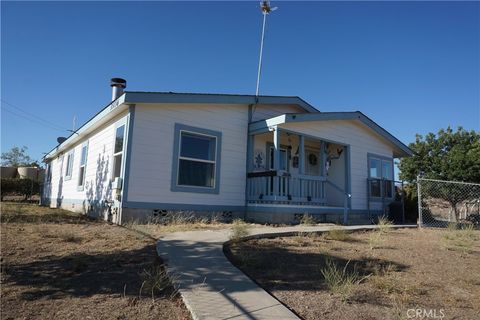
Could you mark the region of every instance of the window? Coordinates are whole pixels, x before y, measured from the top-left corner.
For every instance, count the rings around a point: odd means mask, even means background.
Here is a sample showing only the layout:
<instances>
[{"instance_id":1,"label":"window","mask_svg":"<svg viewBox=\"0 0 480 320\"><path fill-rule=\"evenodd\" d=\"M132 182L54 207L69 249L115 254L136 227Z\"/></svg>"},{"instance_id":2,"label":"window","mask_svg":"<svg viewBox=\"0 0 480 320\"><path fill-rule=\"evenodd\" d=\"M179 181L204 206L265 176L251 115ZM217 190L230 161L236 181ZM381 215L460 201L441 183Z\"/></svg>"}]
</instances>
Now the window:
<instances>
[{"instance_id":1,"label":"window","mask_svg":"<svg viewBox=\"0 0 480 320\"><path fill-rule=\"evenodd\" d=\"M121 125L116 129L115 136L114 148L113 163L113 177L114 179L121 176L121 170L123 154L124 142L125 129L125 125Z\"/></svg>"},{"instance_id":2,"label":"window","mask_svg":"<svg viewBox=\"0 0 480 320\"><path fill-rule=\"evenodd\" d=\"M67 164L66 168L65 175L66 180L71 179L73 166L74 155L74 151L71 151L67 156Z\"/></svg>"},{"instance_id":3,"label":"window","mask_svg":"<svg viewBox=\"0 0 480 320\"><path fill-rule=\"evenodd\" d=\"M178 191L208 193L218 193L220 149L220 145L221 133L205 129L195 128L178 124L175 124L175 145L172 176L172 191Z\"/></svg>"},{"instance_id":4,"label":"window","mask_svg":"<svg viewBox=\"0 0 480 320\"><path fill-rule=\"evenodd\" d=\"M87 150L88 146L89 145L85 144L83 146L82 144L81 154L79 171L78 178L78 187L82 190L85 182L86 165L87 159Z\"/></svg>"},{"instance_id":5,"label":"window","mask_svg":"<svg viewBox=\"0 0 480 320\"><path fill-rule=\"evenodd\" d=\"M282 170L287 171L288 169L288 163L287 150L283 148L280 148L280 163L279 170ZM274 162L275 157L274 152L274 147L272 146L269 147L270 151L270 156L269 160L270 164L270 170L274 170L275 167Z\"/></svg>"},{"instance_id":6,"label":"window","mask_svg":"<svg viewBox=\"0 0 480 320\"><path fill-rule=\"evenodd\" d=\"M392 198L393 194L393 159L374 155L368 155L369 171L369 180L370 196L376 198Z\"/></svg>"}]
</instances>

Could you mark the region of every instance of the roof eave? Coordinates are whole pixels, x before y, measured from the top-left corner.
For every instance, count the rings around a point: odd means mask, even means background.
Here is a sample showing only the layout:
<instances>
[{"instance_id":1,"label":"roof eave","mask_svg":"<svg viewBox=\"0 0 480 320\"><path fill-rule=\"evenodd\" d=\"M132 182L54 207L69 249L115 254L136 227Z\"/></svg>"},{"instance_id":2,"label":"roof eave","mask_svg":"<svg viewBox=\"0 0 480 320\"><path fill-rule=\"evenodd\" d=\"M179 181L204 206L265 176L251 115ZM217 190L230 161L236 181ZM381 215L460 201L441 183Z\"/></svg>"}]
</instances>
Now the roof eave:
<instances>
[{"instance_id":1,"label":"roof eave","mask_svg":"<svg viewBox=\"0 0 480 320\"><path fill-rule=\"evenodd\" d=\"M203 94L181 93L148 92L125 91L125 103L130 103L134 104L141 103L201 103L216 104L264 104L297 105L307 112L320 112L316 109L298 96L263 96L245 95L223 94Z\"/></svg>"}]
</instances>

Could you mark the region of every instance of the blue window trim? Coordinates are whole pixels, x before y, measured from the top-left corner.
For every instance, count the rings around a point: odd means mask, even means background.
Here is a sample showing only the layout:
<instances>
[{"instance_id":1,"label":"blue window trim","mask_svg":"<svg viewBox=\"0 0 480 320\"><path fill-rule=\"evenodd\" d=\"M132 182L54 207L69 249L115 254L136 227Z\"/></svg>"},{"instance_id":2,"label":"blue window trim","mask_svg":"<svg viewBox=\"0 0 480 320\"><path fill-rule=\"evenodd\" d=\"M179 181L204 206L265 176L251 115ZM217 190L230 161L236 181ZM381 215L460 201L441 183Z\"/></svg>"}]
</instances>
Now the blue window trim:
<instances>
[{"instance_id":1,"label":"blue window trim","mask_svg":"<svg viewBox=\"0 0 480 320\"><path fill-rule=\"evenodd\" d=\"M221 151L222 141L222 133L220 132L202 128L194 127L178 123L175 123L174 130L174 137L173 150L172 165L171 188L172 192L208 193L211 194L219 194L220 186ZM188 186L178 185L178 170L181 132L184 131L191 133L210 136L216 138L216 146L215 169L214 188L206 187Z\"/></svg>"},{"instance_id":2,"label":"blue window trim","mask_svg":"<svg viewBox=\"0 0 480 320\"><path fill-rule=\"evenodd\" d=\"M394 158L392 157L385 156L372 153L367 153L367 161L368 179L373 178L371 177L370 166L370 161L373 157L373 159L377 159L383 161L389 161L391 164L391 170L392 182L394 179ZM394 187L392 184L392 197L375 197L370 195L370 190L366 190L369 196L370 201L375 202L382 202L382 199L391 200L395 198L393 187ZM383 194L383 184L380 185L381 189L381 194ZM383 171L383 167L382 163L380 163L380 169ZM367 184L367 187L370 188L370 184ZM382 172L381 171L381 176L383 176L383 172ZM383 179L378 179L381 180Z\"/></svg>"},{"instance_id":3,"label":"blue window trim","mask_svg":"<svg viewBox=\"0 0 480 320\"><path fill-rule=\"evenodd\" d=\"M125 116L125 117L119 120L115 123L113 136L112 155L111 174L110 174L112 181L116 178L114 177L115 155L116 134L118 127L124 126L123 133L122 159L121 161L120 168L120 175L119 177L123 179L123 175L124 169L126 148L127 122L127 116Z\"/></svg>"},{"instance_id":4,"label":"blue window trim","mask_svg":"<svg viewBox=\"0 0 480 320\"><path fill-rule=\"evenodd\" d=\"M72 150L67 153L67 162L65 170L65 181L67 181L71 179L73 175L73 169L75 149L74 147ZM68 161L70 154L71 156L71 166L70 175L68 175L69 167L69 161Z\"/></svg>"},{"instance_id":5,"label":"blue window trim","mask_svg":"<svg viewBox=\"0 0 480 320\"><path fill-rule=\"evenodd\" d=\"M88 154L89 140L85 141L87 142L82 143L80 150L80 160L79 164L78 171L80 173L81 163L81 159L84 146L85 147L86 147L85 161L83 179L81 186L79 181L80 175L79 173L78 175L77 186L77 191L84 191L84 188L86 179L86 175L88 159Z\"/></svg>"}]
</instances>

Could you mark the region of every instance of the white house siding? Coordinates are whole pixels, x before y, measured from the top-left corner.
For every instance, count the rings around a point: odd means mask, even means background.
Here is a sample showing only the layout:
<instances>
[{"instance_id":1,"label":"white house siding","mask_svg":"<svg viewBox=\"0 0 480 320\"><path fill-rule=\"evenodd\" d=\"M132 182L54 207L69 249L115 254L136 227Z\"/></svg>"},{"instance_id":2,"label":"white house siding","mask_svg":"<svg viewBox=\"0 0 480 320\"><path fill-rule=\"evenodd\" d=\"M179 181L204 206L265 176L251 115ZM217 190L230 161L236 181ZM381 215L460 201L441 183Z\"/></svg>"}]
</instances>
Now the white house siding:
<instances>
[{"instance_id":1,"label":"white house siding","mask_svg":"<svg viewBox=\"0 0 480 320\"><path fill-rule=\"evenodd\" d=\"M259 105L254 108L252 116L252 122L256 121L270 118L287 113L299 113L306 112L298 106L292 105Z\"/></svg>"},{"instance_id":2,"label":"white house siding","mask_svg":"<svg viewBox=\"0 0 480 320\"><path fill-rule=\"evenodd\" d=\"M117 123L126 121L127 114L123 113L111 121L99 128L76 144L74 147L64 151L62 155L52 160L53 168L52 173L50 195L50 206L55 207L59 206L68 210L80 212L84 212L89 209L89 205L93 205L101 200L111 199L112 162L115 127ZM82 145L88 141L86 169L85 176L85 182L83 190L78 190L78 180ZM74 157L71 178L67 180L65 177L68 153L74 149ZM127 133L128 129L125 134L125 139Z\"/></svg>"},{"instance_id":3,"label":"white house siding","mask_svg":"<svg viewBox=\"0 0 480 320\"><path fill-rule=\"evenodd\" d=\"M367 210L367 181L368 175L367 158L367 154L371 153L387 157L393 157L393 146L385 140L373 132L366 126L356 121L337 120L335 121L325 121L297 122L282 124L281 127L290 130L312 136L350 145L351 181L351 189L352 197L351 201L353 210ZM376 204L372 204L370 209L378 209L381 207Z\"/></svg>"},{"instance_id":4,"label":"white house siding","mask_svg":"<svg viewBox=\"0 0 480 320\"><path fill-rule=\"evenodd\" d=\"M136 104L132 140L132 148L129 179L128 202L180 204L241 206L245 205L245 185L248 121L248 105L172 104ZM171 192L171 186L174 134L175 123L222 132L219 194L180 192Z\"/></svg>"}]
</instances>

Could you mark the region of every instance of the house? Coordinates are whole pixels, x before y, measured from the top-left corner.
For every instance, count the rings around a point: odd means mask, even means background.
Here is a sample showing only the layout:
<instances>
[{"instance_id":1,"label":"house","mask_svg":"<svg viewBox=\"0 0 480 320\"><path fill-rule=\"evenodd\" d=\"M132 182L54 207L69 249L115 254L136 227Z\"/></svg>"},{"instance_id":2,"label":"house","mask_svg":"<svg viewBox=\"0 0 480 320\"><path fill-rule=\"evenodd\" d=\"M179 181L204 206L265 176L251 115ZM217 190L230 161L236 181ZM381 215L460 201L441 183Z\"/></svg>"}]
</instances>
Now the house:
<instances>
[{"instance_id":1,"label":"house","mask_svg":"<svg viewBox=\"0 0 480 320\"><path fill-rule=\"evenodd\" d=\"M361 112L320 112L299 97L157 92L142 92L124 91L126 80L115 78L111 81L113 101L45 156L47 168L42 199L43 204L103 217L119 224L132 219L146 219L174 211L187 211L199 214L218 214L243 217L260 222L293 222L306 213L316 216L319 220L349 223L365 222L373 216L384 214L395 195L393 159L411 155L409 148Z\"/></svg>"}]
</instances>

